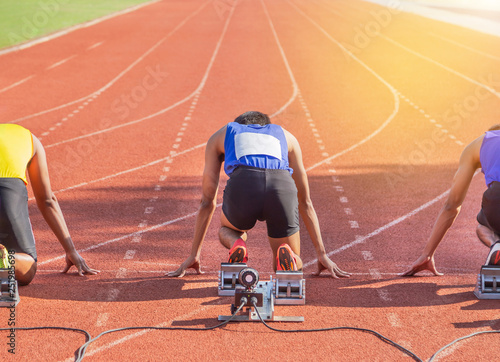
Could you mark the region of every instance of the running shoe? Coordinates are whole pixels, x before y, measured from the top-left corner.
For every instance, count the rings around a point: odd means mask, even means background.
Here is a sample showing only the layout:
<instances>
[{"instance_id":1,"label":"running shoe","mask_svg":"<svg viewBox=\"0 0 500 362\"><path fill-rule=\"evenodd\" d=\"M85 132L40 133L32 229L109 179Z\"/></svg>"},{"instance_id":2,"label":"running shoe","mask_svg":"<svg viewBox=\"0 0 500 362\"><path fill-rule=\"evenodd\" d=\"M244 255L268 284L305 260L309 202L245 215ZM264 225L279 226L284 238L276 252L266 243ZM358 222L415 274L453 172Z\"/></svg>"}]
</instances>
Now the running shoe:
<instances>
[{"instance_id":1,"label":"running shoe","mask_svg":"<svg viewBox=\"0 0 500 362\"><path fill-rule=\"evenodd\" d=\"M9 269L11 268L11 264L10 264L8 252L6 248L1 243L0 246L0 269Z\"/></svg>"},{"instance_id":2,"label":"running shoe","mask_svg":"<svg viewBox=\"0 0 500 362\"><path fill-rule=\"evenodd\" d=\"M245 263L248 261L248 257L246 245L243 239L239 238L240 239L236 240L229 252L229 258L228 263Z\"/></svg>"},{"instance_id":3,"label":"running shoe","mask_svg":"<svg viewBox=\"0 0 500 362\"><path fill-rule=\"evenodd\" d=\"M500 241L498 241L494 244L493 244L488 255L487 260L487 265L499 265L500 267Z\"/></svg>"},{"instance_id":4,"label":"running shoe","mask_svg":"<svg viewBox=\"0 0 500 362\"><path fill-rule=\"evenodd\" d=\"M283 244L278 248L277 257L277 271L298 271L296 260L294 253L288 244Z\"/></svg>"}]
</instances>

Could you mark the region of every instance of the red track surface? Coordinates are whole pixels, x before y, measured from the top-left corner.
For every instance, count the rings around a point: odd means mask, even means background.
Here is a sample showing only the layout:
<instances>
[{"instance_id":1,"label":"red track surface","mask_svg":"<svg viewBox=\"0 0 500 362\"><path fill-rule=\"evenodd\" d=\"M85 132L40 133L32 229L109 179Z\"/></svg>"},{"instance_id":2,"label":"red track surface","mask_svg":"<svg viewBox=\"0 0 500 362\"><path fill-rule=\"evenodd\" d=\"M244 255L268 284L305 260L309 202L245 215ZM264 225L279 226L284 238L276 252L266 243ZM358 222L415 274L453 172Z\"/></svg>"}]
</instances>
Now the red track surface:
<instances>
[{"instance_id":1,"label":"red track surface","mask_svg":"<svg viewBox=\"0 0 500 362\"><path fill-rule=\"evenodd\" d=\"M202 252L203 275L190 274L181 279L163 277L164 273L175 269L189 253L200 190L204 144L213 132L246 110L259 110L275 115L273 122L283 125L299 138L309 173L313 200L320 219L326 247L340 267L355 274L346 280L310 276L315 267L315 252L304 228L302 249L307 285L307 306L276 307L277 315L303 315L304 324L273 324L284 329L348 326L373 329L427 359L443 346L461 336L500 328L499 301L478 301L471 292L488 250L475 239L475 218L485 185L481 175L476 176L459 217L438 251L437 266L446 276L405 278L396 276L410 265L422 249L448 189L463 147L499 120L500 86L498 38L404 13L389 13L387 9L360 1L177 1L160 2L30 48L0 56L1 121L20 123L39 136L47 149L53 184L78 249L91 266L102 270L98 276L60 275L63 265L62 250L30 200L30 208L39 257L39 273L31 285L20 289L21 301L16 311L16 327L61 326L86 329L93 337L106 330L131 326L214 326L218 315L228 314L231 298L216 296L217 273L227 254L217 239L220 207L215 215ZM242 323L207 332L165 331L126 331L103 336L88 348L86 360L279 360L394 361L409 358L370 334L352 331L284 334L270 331L259 323ZM85 338L66 331L17 331L15 356L20 360L69 360ZM498 352L498 334L488 334L460 343L440 356L446 361L489 360ZM249 234L250 263L267 280L273 267L262 224ZM8 358L7 333L0 333L0 358ZM7 326L8 310L0 310L0 326ZM374 35L378 26L384 36Z\"/></svg>"}]
</instances>

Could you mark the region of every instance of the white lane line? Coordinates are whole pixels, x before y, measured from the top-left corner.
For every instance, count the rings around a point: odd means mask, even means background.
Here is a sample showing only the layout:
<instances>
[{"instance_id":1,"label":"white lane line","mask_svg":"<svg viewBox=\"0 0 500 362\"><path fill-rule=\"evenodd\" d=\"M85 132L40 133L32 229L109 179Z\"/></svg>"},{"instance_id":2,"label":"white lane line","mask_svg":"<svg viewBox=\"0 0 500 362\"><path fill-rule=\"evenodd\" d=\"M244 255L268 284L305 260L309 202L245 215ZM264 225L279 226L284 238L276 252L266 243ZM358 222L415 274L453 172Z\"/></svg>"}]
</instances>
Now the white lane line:
<instances>
[{"instance_id":1,"label":"white lane line","mask_svg":"<svg viewBox=\"0 0 500 362\"><path fill-rule=\"evenodd\" d=\"M350 226L352 229L356 229L359 228L359 223L356 221L349 221Z\"/></svg>"},{"instance_id":2,"label":"white lane line","mask_svg":"<svg viewBox=\"0 0 500 362\"><path fill-rule=\"evenodd\" d=\"M381 288L377 289L377 293L382 300L386 302L388 302L392 301L392 298L390 296L388 291L384 289L379 289Z\"/></svg>"},{"instance_id":3,"label":"white lane line","mask_svg":"<svg viewBox=\"0 0 500 362\"><path fill-rule=\"evenodd\" d=\"M55 68L67 62L73 58L76 57L76 54L74 54L51 65L46 68L46 70L50 70Z\"/></svg>"},{"instance_id":4,"label":"white lane line","mask_svg":"<svg viewBox=\"0 0 500 362\"><path fill-rule=\"evenodd\" d=\"M369 261L373 261L374 259L373 255L372 255L371 251L362 251L361 253L362 255L364 260Z\"/></svg>"},{"instance_id":5,"label":"white lane line","mask_svg":"<svg viewBox=\"0 0 500 362\"><path fill-rule=\"evenodd\" d=\"M402 327L402 326L401 322L397 313L390 312L386 314L388 315L387 316L389 323L392 327L396 327L398 328Z\"/></svg>"},{"instance_id":6,"label":"white lane line","mask_svg":"<svg viewBox=\"0 0 500 362\"><path fill-rule=\"evenodd\" d=\"M339 253L359 244L363 243L367 240L397 225L424 210L433 205L444 198L449 194L450 190L449 188L448 190L431 200L408 213L390 222L368 234L359 238L332 251L327 254L329 256ZM317 263L317 258L304 264L304 267L306 267Z\"/></svg>"},{"instance_id":7,"label":"white lane line","mask_svg":"<svg viewBox=\"0 0 500 362\"><path fill-rule=\"evenodd\" d=\"M109 313L100 313L97 318L96 325L97 327L101 327L105 326L109 318Z\"/></svg>"},{"instance_id":8,"label":"white lane line","mask_svg":"<svg viewBox=\"0 0 500 362\"><path fill-rule=\"evenodd\" d=\"M116 273L116 274L115 278L117 279L121 279L125 277L127 273L127 269L123 268L119 268L119 269Z\"/></svg>"},{"instance_id":9,"label":"white lane line","mask_svg":"<svg viewBox=\"0 0 500 362\"><path fill-rule=\"evenodd\" d=\"M380 33L379 36L385 39L389 42L403 49L412 54L433 64L461 78L486 90L494 95L500 99L500 93L493 88L489 86L475 80L449 67L438 62L407 47L383 34Z\"/></svg>"},{"instance_id":10,"label":"white lane line","mask_svg":"<svg viewBox=\"0 0 500 362\"><path fill-rule=\"evenodd\" d=\"M12 52L24 49L29 48L38 44L46 42L68 34L76 30L89 27L98 24L102 22L137 10L141 8L160 1L162 0L150 0L148 2L134 6L128 8L93 20L91 21L76 25L49 35L17 45L10 47L0 51L0 55L6 54Z\"/></svg>"},{"instance_id":11,"label":"white lane line","mask_svg":"<svg viewBox=\"0 0 500 362\"><path fill-rule=\"evenodd\" d=\"M207 4L212 1L207 1L195 11L188 16L171 31L154 45L145 52L137 59L121 72L114 78L112 80L96 91L88 95L67 103L42 111L26 116L19 118L7 123L16 123L35 117L55 111L86 100L91 97L95 98L101 93L108 89L112 86L134 67L143 60L151 53L159 47L162 43L176 32L192 18L198 14Z\"/></svg>"},{"instance_id":12,"label":"white lane line","mask_svg":"<svg viewBox=\"0 0 500 362\"><path fill-rule=\"evenodd\" d=\"M98 42L88 47L86 50L91 50L100 46L105 42L103 41L99 41L101 42Z\"/></svg>"},{"instance_id":13,"label":"white lane line","mask_svg":"<svg viewBox=\"0 0 500 362\"><path fill-rule=\"evenodd\" d=\"M136 253L136 250L127 250L123 259L128 260L133 259Z\"/></svg>"},{"instance_id":14,"label":"white lane line","mask_svg":"<svg viewBox=\"0 0 500 362\"><path fill-rule=\"evenodd\" d=\"M120 293L119 289L115 288L112 288L107 291L107 293L104 289L105 294L105 298L106 302L112 302L117 300L118 296ZM96 324L97 327L102 327L106 325L109 318L109 313L100 313L97 319ZM127 269L123 268L119 268L119 270L118 271L114 271L115 273L115 279L121 279L125 277L127 272Z\"/></svg>"},{"instance_id":15,"label":"white lane line","mask_svg":"<svg viewBox=\"0 0 500 362\"><path fill-rule=\"evenodd\" d=\"M2 89L0 89L0 93L4 92L13 88L24 83L34 77L34 75L31 75L21 80L6 87Z\"/></svg>"},{"instance_id":16,"label":"white lane line","mask_svg":"<svg viewBox=\"0 0 500 362\"><path fill-rule=\"evenodd\" d=\"M495 60L500 60L500 57L495 56L488 53L483 52L455 41L439 35L432 33L427 33L427 34L436 38L438 38L444 41L455 45L475 53Z\"/></svg>"},{"instance_id":17,"label":"white lane line","mask_svg":"<svg viewBox=\"0 0 500 362\"><path fill-rule=\"evenodd\" d=\"M112 289L110 289L107 295L106 300L107 302L111 302L117 300L118 296L120 292L118 289L114 288Z\"/></svg>"},{"instance_id":18,"label":"white lane line","mask_svg":"<svg viewBox=\"0 0 500 362\"><path fill-rule=\"evenodd\" d=\"M134 168L126 170L94 180L83 182L79 184L62 189L53 192L56 194L67 191L86 186L99 182L105 181L110 179L140 170L157 164L171 159L185 154L195 150L206 146L206 143L203 143L172 155L162 158ZM33 202L34 198L33 197L28 200Z\"/></svg>"},{"instance_id":19,"label":"white lane line","mask_svg":"<svg viewBox=\"0 0 500 362\"><path fill-rule=\"evenodd\" d=\"M382 276L380 272L376 269L369 269L369 273L372 279L375 280L381 280L382 278Z\"/></svg>"},{"instance_id":20,"label":"white lane line","mask_svg":"<svg viewBox=\"0 0 500 362\"><path fill-rule=\"evenodd\" d=\"M437 123L435 119L434 119L424 110L419 106L415 104L407 97L401 93L399 93L399 96L406 101L411 103L415 109L419 111L426 119L428 119L431 124L440 129L442 133L444 133L455 143L460 146L461 146L465 145L461 141L457 139L457 137L452 134L445 128L440 124Z\"/></svg>"}]
</instances>

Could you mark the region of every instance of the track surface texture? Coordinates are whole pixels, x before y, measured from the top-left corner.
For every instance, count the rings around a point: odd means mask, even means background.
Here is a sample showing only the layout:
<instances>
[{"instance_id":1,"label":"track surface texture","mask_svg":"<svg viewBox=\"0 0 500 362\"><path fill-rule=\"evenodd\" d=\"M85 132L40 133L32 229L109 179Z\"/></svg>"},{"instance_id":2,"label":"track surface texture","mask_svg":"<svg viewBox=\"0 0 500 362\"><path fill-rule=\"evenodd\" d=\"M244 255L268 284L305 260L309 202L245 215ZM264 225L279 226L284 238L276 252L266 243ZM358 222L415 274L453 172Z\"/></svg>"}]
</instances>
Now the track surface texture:
<instances>
[{"instance_id":1,"label":"track surface texture","mask_svg":"<svg viewBox=\"0 0 500 362\"><path fill-rule=\"evenodd\" d=\"M301 232L307 302L305 306L276 306L276 315L304 315L304 324L274 323L274 328L304 329L346 326L372 329L411 350L424 361L453 340L475 332L500 330L500 301L478 301L472 292L488 250L475 238L476 217L485 188L483 175L475 176L461 212L436 254L436 264L444 276L399 277L420 254L449 188L463 147L500 119L500 50L498 37L361 1L293 0L161 1L36 45L0 56L1 121L21 124L40 137L47 151L53 186L78 250L91 267L102 270L98 276L78 277L75 272L63 274L63 251L30 198L29 205L39 258L39 272L30 286L20 288L21 301L16 310L16 327L59 326L86 329L93 337L110 329L134 326L207 327L217 325L217 316L230 314L231 297L217 297L217 275L228 253L218 242L219 206L216 211L202 250L202 276L190 270L184 278L164 277L188 256L200 194L205 142L211 134L246 110L260 110L296 135L302 147L312 195L328 253L341 268L354 274L351 278L337 280L325 275L314 277L316 254L304 227ZM159 360L257 360L398 361L411 359L374 335L350 330L307 333L276 333L257 323L233 323L212 331L125 331L106 335L88 346L85 361ZM70 361L86 336L68 331L21 331L16 331L16 356L7 353L7 332L1 331L0 359ZM499 334L485 334L456 344L439 355L442 361L492 360L498 354ZM262 281L272 275L272 259L263 224L249 232L249 265L260 272ZM8 327L9 310L1 309L0 326ZM227 178L222 176L219 202Z\"/></svg>"}]
</instances>

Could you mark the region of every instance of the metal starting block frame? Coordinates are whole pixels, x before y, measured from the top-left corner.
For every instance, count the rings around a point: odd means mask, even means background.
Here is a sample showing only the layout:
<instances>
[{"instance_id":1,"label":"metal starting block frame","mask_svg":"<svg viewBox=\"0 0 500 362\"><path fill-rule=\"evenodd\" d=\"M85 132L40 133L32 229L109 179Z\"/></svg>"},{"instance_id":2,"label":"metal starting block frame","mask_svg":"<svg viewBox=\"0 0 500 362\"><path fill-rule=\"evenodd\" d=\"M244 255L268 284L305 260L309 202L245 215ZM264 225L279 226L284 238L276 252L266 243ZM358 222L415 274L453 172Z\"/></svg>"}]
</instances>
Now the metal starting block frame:
<instances>
[{"instance_id":1,"label":"metal starting block frame","mask_svg":"<svg viewBox=\"0 0 500 362\"><path fill-rule=\"evenodd\" d=\"M18 292L18 286L17 282L13 277L13 270L1 268L0 271L0 307L4 307L11 308L15 307L19 303L20 299Z\"/></svg>"},{"instance_id":2,"label":"metal starting block frame","mask_svg":"<svg viewBox=\"0 0 500 362\"><path fill-rule=\"evenodd\" d=\"M218 296L234 296L237 287L244 287L239 283L238 278L239 274L242 269L247 268L247 264L243 263L221 263L221 269L219 274L218 285Z\"/></svg>"},{"instance_id":3,"label":"metal starting block frame","mask_svg":"<svg viewBox=\"0 0 500 362\"><path fill-rule=\"evenodd\" d=\"M475 296L479 299L500 299L500 265L483 265L480 272L474 292Z\"/></svg>"},{"instance_id":4,"label":"metal starting block frame","mask_svg":"<svg viewBox=\"0 0 500 362\"><path fill-rule=\"evenodd\" d=\"M235 312L241 303L241 300L244 296L248 301L244 308L235 316L219 316L218 321L226 321L232 317L232 320L241 322L250 321L260 321L259 313L263 321L296 322L303 322L305 317L299 316L276 316L274 313L274 305L305 305L305 280L302 272L286 272L280 271L276 272L276 280L271 276L269 281L259 281L254 288L250 290L241 285L238 279L240 271L249 267L244 263L222 263L219 277L218 296L235 296L235 301L231 308L231 313ZM253 296L257 299L256 308L251 304L250 300Z\"/></svg>"},{"instance_id":5,"label":"metal starting block frame","mask_svg":"<svg viewBox=\"0 0 500 362\"><path fill-rule=\"evenodd\" d=\"M278 271L276 273L276 278L274 282L274 295L275 299L274 303L277 305L305 305L305 280L302 272Z\"/></svg>"}]
</instances>

